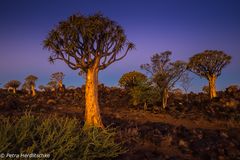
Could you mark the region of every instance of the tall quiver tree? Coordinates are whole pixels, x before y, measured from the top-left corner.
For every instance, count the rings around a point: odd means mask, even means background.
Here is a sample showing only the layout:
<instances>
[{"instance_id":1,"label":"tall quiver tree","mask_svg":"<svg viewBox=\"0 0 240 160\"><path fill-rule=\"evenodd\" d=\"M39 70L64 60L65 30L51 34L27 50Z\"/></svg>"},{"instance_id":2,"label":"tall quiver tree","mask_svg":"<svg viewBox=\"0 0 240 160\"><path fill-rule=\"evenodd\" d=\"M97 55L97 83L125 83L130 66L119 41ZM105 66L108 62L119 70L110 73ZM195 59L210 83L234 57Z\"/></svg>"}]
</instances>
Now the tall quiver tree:
<instances>
[{"instance_id":1,"label":"tall quiver tree","mask_svg":"<svg viewBox=\"0 0 240 160\"><path fill-rule=\"evenodd\" d=\"M32 91L31 92L31 95L34 96L36 95L35 86L36 80L37 82L38 77L37 77L33 75L30 75L26 77L25 80L25 85L27 86L28 90Z\"/></svg>"},{"instance_id":2,"label":"tall quiver tree","mask_svg":"<svg viewBox=\"0 0 240 160\"><path fill-rule=\"evenodd\" d=\"M98 127L103 127L100 112L98 100L98 75L99 71L104 69L111 64L124 58L130 50L134 48L134 44L127 41L126 36L122 27L115 22L104 16L100 14L96 14L88 16L83 15L79 14L74 14L76 15L71 16L66 20L61 22L51 31L49 33L47 37L44 41L44 47L53 52L49 59L51 63L57 60L61 60L65 62L70 68L74 70L78 70L80 73L84 73L86 78L86 90L85 97L86 101L85 116L85 127L93 126Z\"/></svg>"},{"instance_id":3,"label":"tall quiver tree","mask_svg":"<svg viewBox=\"0 0 240 160\"><path fill-rule=\"evenodd\" d=\"M170 57L172 53L170 51L166 51L162 53L157 53L152 56L151 59L151 63L149 64L145 64L141 65L141 68L145 70L149 73L151 74L151 79L158 89L160 93L161 97L162 104L162 108L166 108L167 104L168 96L168 92L174 87L175 83L179 80L186 70L186 63L182 61L178 61L172 62L171 61Z\"/></svg>"},{"instance_id":4,"label":"tall quiver tree","mask_svg":"<svg viewBox=\"0 0 240 160\"><path fill-rule=\"evenodd\" d=\"M65 75L61 72L55 72L57 73L53 73L51 76L51 81L56 81L57 83L57 87L60 92L62 92L64 89L63 84L63 80Z\"/></svg>"},{"instance_id":5,"label":"tall quiver tree","mask_svg":"<svg viewBox=\"0 0 240 160\"><path fill-rule=\"evenodd\" d=\"M222 51L214 50L205 50L204 52L200 53L199 53L195 55L189 59L188 69L192 72L198 75L198 76L206 78L209 82L209 93L210 99L211 99L217 96L216 93L216 80L221 74L222 69L228 64L231 62L231 56L228 55Z\"/></svg>"}]
</instances>

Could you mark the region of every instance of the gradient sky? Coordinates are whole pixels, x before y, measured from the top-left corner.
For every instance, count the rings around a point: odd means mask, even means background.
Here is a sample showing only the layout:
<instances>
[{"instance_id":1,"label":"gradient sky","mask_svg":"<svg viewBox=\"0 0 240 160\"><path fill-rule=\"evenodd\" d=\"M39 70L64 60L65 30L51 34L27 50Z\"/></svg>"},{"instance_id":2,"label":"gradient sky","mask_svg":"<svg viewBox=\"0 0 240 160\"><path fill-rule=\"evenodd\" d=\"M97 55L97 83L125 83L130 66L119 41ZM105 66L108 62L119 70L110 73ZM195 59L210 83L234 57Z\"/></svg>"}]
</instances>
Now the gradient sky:
<instances>
[{"instance_id":1,"label":"gradient sky","mask_svg":"<svg viewBox=\"0 0 240 160\"><path fill-rule=\"evenodd\" d=\"M60 21L65 19L75 13L92 14L99 11L113 20L119 23L125 30L128 39L136 44L136 50L130 52L126 58L110 66L105 70L100 72L100 82L110 86L118 84L118 81L122 74L134 70L140 70L140 65L149 62L150 58L154 53L161 52L168 50L172 51L172 60L186 60L195 54L203 51L207 49L222 50L233 57L232 63L225 68L217 81L217 89L223 89L231 84L240 84L240 44L240 0L41 0L37 1L33 0L1 0L0 7L0 87L9 80L16 79L23 82L25 77L31 73L39 77L37 84L46 84L49 80L51 73L60 71L64 72L66 76L63 82L68 86L73 85L80 86L84 83L84 79L77 74L77 71L73 71L66 66L63 62L58 62L53 65L48 63L48 57L50 54L47 50L43 50L42 43L48 32ZM207 81L192 74L190 75L194 78L191 90L196 91L200 91L203 85L207 85Z\"/></svg>"}]
</instances>

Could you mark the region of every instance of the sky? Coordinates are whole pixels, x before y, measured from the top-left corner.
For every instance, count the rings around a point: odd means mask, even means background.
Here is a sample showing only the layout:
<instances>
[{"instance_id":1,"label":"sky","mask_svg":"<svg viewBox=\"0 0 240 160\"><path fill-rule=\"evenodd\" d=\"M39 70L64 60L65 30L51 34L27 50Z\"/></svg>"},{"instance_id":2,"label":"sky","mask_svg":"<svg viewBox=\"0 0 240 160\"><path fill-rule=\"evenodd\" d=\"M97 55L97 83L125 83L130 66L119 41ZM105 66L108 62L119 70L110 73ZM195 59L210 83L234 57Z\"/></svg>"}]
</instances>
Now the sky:
<instances>
[{"instance_id":1,"label":"sky","mask_svg":"<svg viewBox=\"0 0 240 160\"><path fill-rule=\"evenodd\" d=\"M111 65L106 69L99 73L99 82L109 86L117 86L119 78L125 73L135 70L147 73L140 69L140 64L150 63L150 58L153 54L163 52L167 50L172 51L172 61L181 60L188 61L188 58L205 50L220 50L232 56L232 62L222 70L222 74L217 80L217 89L222 90L232 84L236 84L240 85L240 73L238 69L240 68L240 0L137 0L35 0L0 0L0 87L10 80L15 79L24 82L24 78L31 73L38 77L37 85L46 84L50 81L50 75L55 72L62 72L66 75L64 81L67 86L80 86L85 83L83 77L79 76L77 71L73 71L65 64L59 61L53 64L48 63L48 59L50 52L43 49L43 41L47 36L48 32L61 21L76 13L81 13L86 15L90 15L99 12L120 24L124 29L128 40L132 42L136 45L136 49L132 51L122 60ZM193 74L189 74L193 79L190 91L201 91L202 87L208 84L208 81Z\"/></svg>"}]
</instances>

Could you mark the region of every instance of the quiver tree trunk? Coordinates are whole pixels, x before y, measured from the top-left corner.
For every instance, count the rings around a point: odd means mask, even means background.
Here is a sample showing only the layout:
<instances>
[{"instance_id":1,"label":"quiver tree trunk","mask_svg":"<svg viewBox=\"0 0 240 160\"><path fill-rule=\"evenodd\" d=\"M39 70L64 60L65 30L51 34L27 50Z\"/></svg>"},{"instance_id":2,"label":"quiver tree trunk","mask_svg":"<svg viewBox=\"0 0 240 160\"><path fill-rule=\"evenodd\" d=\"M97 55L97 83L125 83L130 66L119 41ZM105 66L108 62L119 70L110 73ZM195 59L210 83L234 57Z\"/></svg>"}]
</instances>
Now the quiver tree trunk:
<instances>
[{"instance_id":1,"label":"quiver tree trunk","mask_svg":"<svg viewBox=\"0 0 240 160\"><path fill-rule=\"evenodd\" d=\"M31 85L31 88L32 96L35 96L36 95L35 86L33 85Z\"/></svg>"},{"instance_id":2,"label":"quiver tree trunk","mask_svg":"<svg viewBox=\"0 0 240 160\"><path fill-rule=\"evenodd\" d=\"M63 85L62 81L59 81L58 84L58 89L61 93L62 92L64 91L63 86Z\"/></svg>"},{"instance_id":3,"label":"quiver tree trunk","mask_svg":"<svg viewBox=\"0 0 240 160\"><path fill-rule=\"evenodd\" d=\"M16 91L16 88L13 88L13 92L15 95Z\"/></svg>"},{"instance_id":4,"label":"quiver tree trunk","mask_svg":"<svg viewBox=\"0 0 240 160\"><path fill-rule=\"evenodd\" d=\"M98 99L98 71L97 67L88 69L86 77L86 87L85 98L86 102L85 113L85 127L89 127L91 126L103 128L104 127L101 119L99 106Z\"/></svg>"},{"instance_id":5,"label":"quiver tree trunk","mask_svg":"<svg viewBox=\"0 0 240 160\"><path fill-rule=\"evenodd\" d=\"M162 106L164 110L167 106L168 94L168 89L166 88L164 88L162 92Z\"/></svg>"},{"instance_id":6,"label":"quiver tree trunk","mask_svg":"<svg viewBox=\"0 0 240 160\"><path fill-rule=\"evenodd\" d=\"M213 98L216 97L216 83L215 85L216 81L216 78L218 78L214 75L210 76L209 75L208 81L209 79L209 94L211 100Z\"/></svg>"}]
</instances>

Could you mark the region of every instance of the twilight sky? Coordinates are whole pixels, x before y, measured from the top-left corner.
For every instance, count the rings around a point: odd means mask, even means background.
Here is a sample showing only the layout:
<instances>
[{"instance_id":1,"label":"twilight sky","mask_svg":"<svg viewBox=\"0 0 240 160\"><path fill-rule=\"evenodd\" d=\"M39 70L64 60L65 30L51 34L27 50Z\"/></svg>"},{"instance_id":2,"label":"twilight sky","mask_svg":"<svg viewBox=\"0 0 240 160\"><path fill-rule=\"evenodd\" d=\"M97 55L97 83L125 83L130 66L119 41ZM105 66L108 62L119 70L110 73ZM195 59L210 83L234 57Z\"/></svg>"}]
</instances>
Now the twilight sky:
<instances>
[{"instance_id":1,"label":"twilight sky","mask_svg":"<svg viewBox=\"0 0 240 160\"><path fill-rule=\"evenodd\" d=\"M217 81L217 89L220 90L231 84L236 84L240 85L240 53L240 1L238 0L171 0L40 0L36 1L30 0L1 0L0 7L0 87L9 80L16 79L23 82L25 77L31 73L39 77L37 84L46 84L49 80L51 73L61 71L65 73L64 83L68 86L72 85L81 86L84 82L83 78L78 75L77 71L73 71L66 66L63 62L58 62L54 64L49 64L48 57L50 54L47 50L43 50L42 42L54 25L75 13L92 14L99 11L113 20L119 23L125 30L128 39L136 44L136 50L130 52L126 58L110 66L105 70L100 72L100 82L110 86L118 84L118 81L122 74L134 70L141 71L139 65L150 62L150 57L155 53L168 50L172 51L172 60L186 60L195 54L203 51L207 49L222 50L233 57L232 63L225 68ZM191 90L196 91L200 91L203 85L207 85L207 81L192 74L190 75L194 78Z\"/></svg>"}]
</instances>

